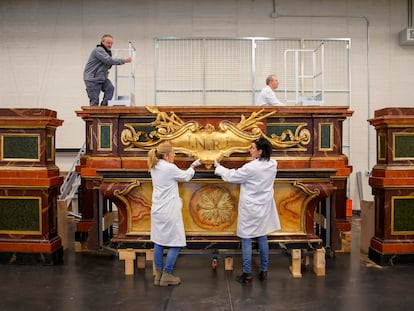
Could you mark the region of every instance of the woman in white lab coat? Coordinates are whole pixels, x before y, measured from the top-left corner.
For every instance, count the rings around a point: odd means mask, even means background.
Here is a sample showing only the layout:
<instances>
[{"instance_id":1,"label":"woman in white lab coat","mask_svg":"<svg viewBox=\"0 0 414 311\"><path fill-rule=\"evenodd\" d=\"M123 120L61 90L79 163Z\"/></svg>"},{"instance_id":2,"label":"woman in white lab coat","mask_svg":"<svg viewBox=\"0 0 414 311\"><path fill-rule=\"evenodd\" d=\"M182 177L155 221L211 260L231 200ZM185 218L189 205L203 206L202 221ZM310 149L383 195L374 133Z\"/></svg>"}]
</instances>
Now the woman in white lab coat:
<instances>
[{"instance_id":1,"label":"woman in white lab coat","mask_svg":"<svg viewBox=\"0 0 414 311\"><path fill-rule=\"evenodd\" d=\"M261 261L259 277L260 281L267 281L268 257L269 248L266 235L281 228L274 198L274 182L277 171L277 162L270 159L272 148L270 143L264 138L260 138L251 144L250 153L254 159L238 169L227 169L215 161L215 174L221 176L223 180L227 182L240 184L240 190L238 210L237 235L242 239L242 248L243 274L236 279L241 283L246 284L252 283L252 239L256 237L259 248Z\"/></svg>"},{"instance_id":2,"label":"woman in white lab coat","mask_svg":"<svg viewBox=\"0 0 414 311\"><path fill-rule=\"evenodd\" d=\"M174 163L175 154L170 143L164 142L148 152L148 164L152 180L153 189L151 213L151 239L154 244L154 263L156 270L156 274L154 280L154 285L166 286L171 285L177 285L181 282L180 278L173 275L172 272L181 247L186 246L186 240L182 216L182 202L179 196L178 182L188 181L193 177L195 172L194 168L202 163L198 160L194 161L187 170L180 170ZM164 247L169 247L164 268L163 271L163 251Z\"/></svg>"}]
</instances>

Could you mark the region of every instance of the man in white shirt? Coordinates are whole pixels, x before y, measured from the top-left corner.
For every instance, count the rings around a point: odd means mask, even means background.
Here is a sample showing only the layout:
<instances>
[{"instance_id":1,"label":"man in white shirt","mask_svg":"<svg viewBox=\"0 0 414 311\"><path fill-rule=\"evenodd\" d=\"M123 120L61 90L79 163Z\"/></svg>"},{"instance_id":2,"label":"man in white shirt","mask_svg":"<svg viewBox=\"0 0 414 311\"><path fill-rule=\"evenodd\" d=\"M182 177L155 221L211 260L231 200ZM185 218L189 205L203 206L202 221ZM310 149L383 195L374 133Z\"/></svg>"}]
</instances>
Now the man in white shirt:
<instances>
[{"instance_id":1,"label":"man in white shirt","mask_svg":"<svg viewBox=\"0 0 414 311\"><path fill-rule=\"evenodd\" d=\"M256 105L261 106L285 106L285 104L280 101L276 96L274 91L278 88L279 83L277 78L276 75L269 75L266 79L266 87L263 88L258 98Z\"/></svg>"}]
</instances>

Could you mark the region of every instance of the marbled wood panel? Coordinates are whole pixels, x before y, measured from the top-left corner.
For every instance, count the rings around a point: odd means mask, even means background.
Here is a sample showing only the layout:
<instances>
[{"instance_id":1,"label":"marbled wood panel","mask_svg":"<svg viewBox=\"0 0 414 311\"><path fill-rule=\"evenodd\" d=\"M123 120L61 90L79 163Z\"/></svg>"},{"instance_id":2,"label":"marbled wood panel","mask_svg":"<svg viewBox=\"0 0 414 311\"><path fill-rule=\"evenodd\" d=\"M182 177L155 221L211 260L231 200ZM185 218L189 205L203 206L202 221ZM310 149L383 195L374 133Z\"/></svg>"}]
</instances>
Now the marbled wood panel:
<instances>
[{"instance_id":1,"label":"marbled wood panel","mask_svg":"<svg viewBox=\"0 0 414 311\"><path fill-rule=\"evenodd\" d=\"M31 197L27 198L21 197L0 197L0 233L22 233L41 234L41 197Z\"/></svg>"},{"instance_id":2,"label":"marbled wood panel","mask_svg":"<svg viewBox=\"0 0 414 311\"><path fill-rule=\"evenodd\" d=\"M404 119L399 121L399 122L403 121L409 121L409 117L410 117L414 116L414 108L393 107L389 107L381 109L375 111L374 113L374 117L383 120L382 122L387 119L398 119L400 118ZM414 121L412 118L411 122L413 122Z\"/></svg>"},{"instance_id":3,"label":"marbled wood panel","mask_svg":"<svg viewBox=\"0 0 414 311\"><path fill-rule=\"evenodd\" d=\"M369 181L371 187L414 187L414 165L408 166L402 166L402 165L398 167L394 166L388 166L391 168L384 168L384 166L377 164L373 169Z\"/></svg>"},{"instance_id":4,"label":"marbled wood panel","mask_svg":"<svg viewBox=\"0 0 414 311\"><path fill-rule=\"evenodd\" d=\"M44 118L54 118L58 117L56 111L46 109L38 108L40 109L34 108L1 108L0 111L0 116L7 118L14 119L12 120L22 119L26 120L31 118L35 118L39 119Z\"/></svg>"},{"instance_id":5,"label":"marbled wood panel","mask_svg":"<svg viewBox=\"0 0 414 311\"><path fill-rule=\"evenodd\" d=\"M180 195L183 201L183 218L187 236L234 236L236 232L237 220L237 209L239 193L239 185L221 182L216 180L202 180L198 181L194 179L190 182L180 184ZM117 238L128 235L148 235L150 231L150 219L152 188L150 180L138 180L134 182L104 181L100 187L104 197L111 199L117 205L119 213L119 234ZM304 235L311 232L307 232L307 217L313 221L313 209L309 213L308 208L313 207L319 199L314 195L321 190L321 200L332 191L332 186L328 186L325 194L322 186L316 183L308 185L297 186L290 182L275 182L275 199L281 223L282 229L271 234L276 236L287 235ZM313 226L309 225L308 229L313 230ZM302 191L309 186L309 191ZM313 187L321 189L314 191Z\"/></svg>"},{"instance_id":6,"label":"marbled wood panel","mask_svg":"<svg viewBox=\"0 0 414 311\"><path fill-rule=\"evenodd\" d=\"M59 190L58 186L52 188L34 189L16 188L10 189L4 188L0 188L0 197L6 202L10 201L9 205L3 204L3 209L8 209L8 212L3 215L9 215L14 212L14 217L7 220L8 224L7 230L0 231L0 236L12 240L17 240L21 242L25 239L30 239L49 240L57 236L57 202L56 200ZM38 201L39 213L33 214L22 214L22 210L26 204L24 200L34 200Z\"/></svg>"},{"instance_id":7,"label":"marbled wood panel","mask_svg":"<svg viewBox=\"0 0 414 311\"><path fill-rule=\"evenodd\" d=\"M55 128L63 124L63 120L56 119L57 115L56 111L46 109L28 108L0 108L0 128L19 128L23 129L32 128L46 128L48 127Z\"/></svg>"},{"instance_id":8,"label":"marbled wood panel","mask_svg":"<svg viewBox=\"0 0 414 311\"><path fill-rule=\"evenodd\" d=\"M291 183L278 183L275 187L275 198L276 204L280 219L282 228L277 234L301 233L305 233L306 230L305 225L306 210L307 206L306 207L305 201L308 197L308 195L298 188L291 185Z\"/></svg>"},{"instance_id":9,"label":"marbled wood panel","mask_svg":"<svg viewBox=\"0 0 414 311\"><path fill-rule=\"evenodd\" d=\"M92 130L91 136L92 142L88 141L88 146L93 148L93 153L97 155L117 155L118 153L119 136L118 129L118 118L97 118L93 120L92 126L93 132Z\"/></svg>"},{"instance_id":10,"label":"marbled wood panel","mask_svg":"<svg viewBox=\"0 0 414 311\"><path fill-rule=\"evenodd\" d=\"M402 188L388 189L382 189L379 191L384 193L384 199L383 203L378 202L382 211L383 222L382 225L384 229L384 240L413 240L414 238L413 223L412 223L414 212L414 189L401 187ZM404 206L400 206L403 199L406 200Z\"/></svg>"},{"instance_id":11,"label":"marbled wood panel","mask_svg":"<svg viewBox=\"0 0 414 311\"><path fill-rule=\"evenodd\" d=\"M6 133L2 135L3 141L3 150L2 154L4 159L14 159L18 161L21 160L29 160L40 161L39 146L42 148L45 146L40 145L40 135L35 133L31 134L13 133Z\"/></svg>"},{"instance_id":12,"label":"marbled wood panel","mask_svg":"<svg viewBox=\"0 0 414 311\"><path fill-rule=\"evenodd\" d=\"M17 129L13 128L11 129L0 129L0 137L3 143L1 147L1 151L0 166L46 166L47 150L46 134L44 130L22 129Z\"/></svg>"},{"instance_id":13,"label":"marbled wood panel","mask_svg":"<svg viewBox=\"0 0 414 311\"><path fill-rule=\"evenodd\" d=\"M18 126L8 129L0 128L0 139L3 143L0 152L0 166L37 167L48 166L54 165L55 161L55 128L46 130L40 129L31 129L29 124L20 128Z\"/></svg>"},{"instance_id":14,"label":"marbled wood panel","mask_svg":"<svg viewBox=\"0 0 414 311\"><path fill-rule=\"evenodd\" d=\"M17 187L32 187L30 188L51 187L60 186L63 181L63 176L59 176L59 170L56 166L47 168L37 167L28 167L23 168L10 165L10 166L2 168L0 171L0 187L8 187L12 186Z\"/></svg>"},{"instance_id":15,"label":"marbled wood panel","mask_svg":"<svg viewBox=\"0 0 414 311\"><path fill-rule=\"evenodd\" d=\"M414 235L414 192L407 196L392 196L392 213L393 217L392 228L392 235L398 235L402 234L406 235L411 234L409 235Z\"/></svg>"},{"instance_id":16,"label":"marbled wood panel","mask_svg":"<svg viewBox=\"0 0 414 311\"><path fill-rule=\"evenodd\" d=\"M10 142L13 144L18 146L9 146L13 148L5 153L10 153L10 157L3 153L5 148L2 146L2 156L7 159L15 155L13 149L14 147L21 148L26 142L24 142L24 138L30 135L37 138L38 142L27 142L32 144L32 149L38 149L28 153L31 157L17 153L17 162L21 165L30 165L30 163L24 163L26 157L31 159L35 159L34 165L46 165L46 158L52 159L53 155L47 153L47 135L53 138L53 146L51 146L54 150L54 136L56 127L62 125L63 120L56 119L56 112L47 109L5 108L0 110L0 135L7 137L15 136L20 141ZM19 161L20 158L24 161Z\"/></svg>"},{"instance_id":17,"label":"marbled wood panel","mask_svg":"<svg viewBox=\"0 0 414 311\"><path fill-rule=\"evenodd\" d=\"M389 166L408 165L414 165L414 159L413 146L414 142L413 138L414 132L414 108L403 108L395 107L393 108L386 108L375 111L375 118L369 120L370 124L374 126L377 132L377 156L378 164L381 164Z\"/></svg>"}]
</instances>

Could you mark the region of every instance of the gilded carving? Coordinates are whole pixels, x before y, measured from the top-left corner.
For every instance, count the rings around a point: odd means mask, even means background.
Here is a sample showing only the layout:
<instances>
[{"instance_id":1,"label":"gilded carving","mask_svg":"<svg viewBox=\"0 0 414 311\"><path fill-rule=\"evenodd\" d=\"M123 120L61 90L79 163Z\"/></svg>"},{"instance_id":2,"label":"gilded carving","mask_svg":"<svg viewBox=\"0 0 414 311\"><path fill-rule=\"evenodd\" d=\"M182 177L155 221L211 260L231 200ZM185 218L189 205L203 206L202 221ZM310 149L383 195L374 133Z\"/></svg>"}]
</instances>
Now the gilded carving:
<instances>
[{"instance_id":1,"label":"gilded carving","mask_svg":"<svg viewBox=\"0 0 414 311\"><path fill-rule=\"evenodd\" d=\"M264 134L258 125L264 124L260 121L275 113L274 111L263 115L263 109L252 113L248 118L241 114L241 121L236 124L227 120L220 121L217 130L214 125L210 124L201 125L195 121L189 121L185 122L181 119L173 112L168 113L160 111L155 107L146 106L147 110L157 115L156 119L150 124L157 129L150 133L138 131L131 125L126 124L124 129L121 134L121 142L128 148L138 148L146 150L164 141L168 141L173 145L176 152L184 154L191 157L198 158L208 167L216 160L218 161L235 153L243 153L248 152L252 141L260 137L263 137L269 140L274 148L287 148L309 144L311 136L309 130L302 126L298 126L294 133L291 129L286 129L279 135L273 134L269 137Z\"/></svg>"},{"instance_id":2,"label":"gilded carving","mask_svg":"<svg viewBox=\"0 0 414 311\"><path fill-rule=\"evenodd\" d=\"M215 186L208 185L201 188L194 193L190 201L190 211L192 218L197 225L203 229L216 230L222 230L231 226L234 222L237 216L237 213L235 204L231 194L225 187Z\"/></svg>"},{"instance_id":3,"label":"gilded carving","mask_svg":"<svg viewBox=\"0 0 414 311\"><path fill-rule=\"evenodd\" d=\"M275 134L271 134L270 138L265 136L271 143L273 147L279 149L290 148L296 146L301 147L310 143L311 137L310 131L303 126L305 125L299 125L296 129L294 134L292 130L288 129L283 130L280 136Z\"/></svg>"}]
</instances>

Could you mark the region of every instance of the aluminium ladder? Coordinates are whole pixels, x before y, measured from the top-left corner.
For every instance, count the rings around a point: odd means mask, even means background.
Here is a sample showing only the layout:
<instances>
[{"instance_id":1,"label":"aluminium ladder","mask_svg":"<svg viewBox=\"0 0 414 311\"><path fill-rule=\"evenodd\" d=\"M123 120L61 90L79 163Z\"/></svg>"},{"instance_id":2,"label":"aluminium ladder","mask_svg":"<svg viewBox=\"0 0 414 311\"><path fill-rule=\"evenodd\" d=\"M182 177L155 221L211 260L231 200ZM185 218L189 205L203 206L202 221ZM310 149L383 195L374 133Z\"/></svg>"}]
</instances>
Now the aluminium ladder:
<instances>
[{"instance_id":1,"label":"aluminium ladder","mask_svg":"<svg viewBox=\"0 0 414 311\"><path fill-rule=\"evenodd\" d=\"M128 72L125 74L120 73L121 70L116 65L114 72L114 96L112 100L108 101L108 106L135 106L135 80L136 50L130 41L127 49L113 49L114 57L120 57L123 55L128 54L128 56L132 58L131 63L127 66ZM120 79L128 79L129 85L129 95L119 95L120 84L119 83Z\"/></svg>"}]
</instances>

